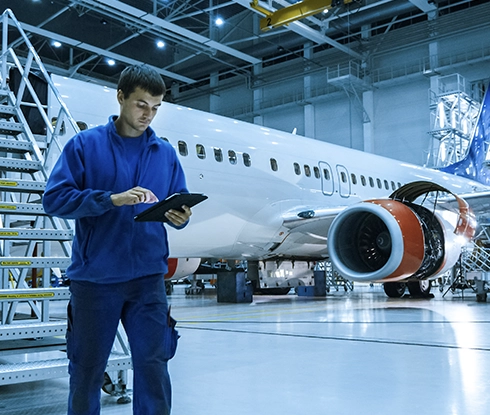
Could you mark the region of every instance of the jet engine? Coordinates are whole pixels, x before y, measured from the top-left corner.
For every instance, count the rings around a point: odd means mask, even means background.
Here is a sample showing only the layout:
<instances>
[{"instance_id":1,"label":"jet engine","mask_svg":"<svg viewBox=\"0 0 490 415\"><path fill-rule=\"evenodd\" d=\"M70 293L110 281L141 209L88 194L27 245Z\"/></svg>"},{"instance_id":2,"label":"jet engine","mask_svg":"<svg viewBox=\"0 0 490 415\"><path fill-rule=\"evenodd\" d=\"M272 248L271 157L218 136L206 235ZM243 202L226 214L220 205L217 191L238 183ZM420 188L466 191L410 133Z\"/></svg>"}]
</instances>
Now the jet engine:
<instances>
[{"instance_id":1,"label":"jet engine","mask_svg":"<svg viewBox=\"0 0 490 415\"><path fill-rule=\"evenodd\" d=\"M199 266L201 262L201 258L168 258L168 271L165 275L165 280L177 280L193 274L195 273Z\"/></svg>"},{"instance_id":2,"label":"jet engine","mask_svg":"<svg viewBox=\"0 0 490 415\"><path fill-rule=\"evenodd\" d=\"M454 266L459 257L462 246L474 235L476 222L473 214L465 201L439 185L426 182L414 182L399 189L387 199L365 201L349 207L336 217L329 230L328 241L329 254L334 267L344 278L354 281L376 281L380 282L403 281L417 281L435 278ZM423 194L435 196L440 192L454 196L456 210L437 209L437 201L429 208L413 202Z\"/></svg>"}]
</instances>

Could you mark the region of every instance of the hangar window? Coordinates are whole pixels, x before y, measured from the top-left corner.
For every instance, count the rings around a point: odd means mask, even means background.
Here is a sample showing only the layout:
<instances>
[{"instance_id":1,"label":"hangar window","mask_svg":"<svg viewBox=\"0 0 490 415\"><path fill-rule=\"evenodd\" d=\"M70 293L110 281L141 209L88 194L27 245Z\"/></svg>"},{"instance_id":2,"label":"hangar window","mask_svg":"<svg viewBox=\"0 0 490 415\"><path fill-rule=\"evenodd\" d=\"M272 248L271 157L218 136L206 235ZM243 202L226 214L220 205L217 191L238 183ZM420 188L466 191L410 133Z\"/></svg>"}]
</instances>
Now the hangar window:
<instances>
[{"instance_id":1,"label":"hangar window","mask_svg":"<svg viewBox=\"0 0 490 415\"><path fill-rule=\"evenodd\" d=\"M311 170L309 165L304 165L304 170L305 174L307 177L311 177Z\"/></svg>"},{"instance_id":2,"label":"hangar window","mask_svg":"<svg viewBox=\"0 0 490 415\"><path fill-rule=\"evenodd\" d=\"M396 189L395 183L392 181L391 182L391 186L393 191L397 190Z\"/></svg>"},{"instance_id":3,"label":"hangar window","mask_svg":"<svg viewBox=\"0 0 490 415\"><path fill-rule=\"evenodd\" d=\"M183 141L178 141L178 144L179 154L183 156L187 156L188 155L188 151L187 144Z\"/></svg>"},{"instance_id":4,"label":"hangar window","mask_svg":"<svg viewBox=\"0 0 490 415\"><path fill-rule=\"evenodd\" d=\"M301 174L301 170L299 164L295 162L293 165L294 167L294 171L296 175L300 175Z\"/></svg>"},{"instance_id":5,"label":"hangar window","mask_svg":"<svg viewBox=\"0 0 490 415\"><path fill-rule=\"evenodd\" d=\"M205 147L201 144L196 144L196 151L198 158L203 159L207 158L206 157Z\"/></svg>"},{"instance_id":6,"label":"hangar window","mask_svg":"<svg viewBox=\"0 0 490 415\"><path fill-rule=\"evenodd\" d=\"M228 153L229 162L234 165L237 163L237 159L236 152L232 150L229 150Z\"/></svg>"},{"instance_id":7,"label":"hangar window","mask_svg":"<svg viewBox=\"0 0 490 415\"><path fill-rule=\"evenodd\" d=\"M347 183L347 177L345 173L345 172L342 171L341 174L341 180L343 183Z\"/></svg>"},{"instance_id":8,"label":"hangar window","mask_svg":"<svg viewBox=\"0 0 490 415\"><path fill-rule=\"evenodd\" d=\"M384 180L384 185L386 190L389 190L389 184L387 180Z\"/></svg>"},{"instance_id":9,"label":"hangar window","mask_svg":"<svg viewBox=\"0 0 490 415\"><path fill-rule=\"evenodd\" d=\"M366 186L366 180L365 176L361 175L360 178L361 178L361 182L362 186Z\"/></svg>"},{"instance_id":10,"label":"hangar window","mask_svg":"<svg viewBox=\"0 0 490 415\"><path fill-rule=\"evenodd\" d=\"M270 161L271 168L273 171L277 171L278 170L278 166L277 161L273 158L271 158Z\"/></svg>"},{"instance_id":11,"label":"hangar window","mask_svg":"<svg viewBox=\"0 0 490 415\"><path fill-rule=\"evenodd\" d=\"M223 157L222 150L219 148L214 148L214 156L216 161L221 162L223 161Z\"/></svg>"},{"instance_id":12,"label":"hangar window","mask_svg":"<svg viewBox=\"0 0 490 415\"><path fill-rule=\"evenodd\" d=\"M330 173L328 169L323 169L323 172L325 180L330 180Z\"/></svg>"},{"instance_id":13,"label":"hangar window","mask_svg":"<svg viewBox=\"0 0 490 415\"><path fill-rule=\"evenodd\" d=\"M352 173L351 176L351 180L354 185L358 184L357 183L357 179L356 175Z\"/></svg>"},{"instance_id":14,"label":"hangar window","mask_svg":"<svg viewBox=\"0 0 490 415\"><path fill-rule=\"evenodd\" d=\"M250 167L251 165L251 159L249 154L247 153L243 153L243 160L244 164L246 167Z\"/></svg>"},{"instance_id":15,"label":"hangar window","mask_svg":"<svg viewBox=\"0 0 490 415\"><path fill-rule=\"evenodd\" d=\"M314 174L315 178L319 179L320 177L320 171L318 167L314 167Z\"/></svg>"},{"instance_id":16,"label":"hangar window","mask_svg":"<svg viewBox=\"0 0 490 415\"><path fill-rule=\"evenodd\" d=\"M374 181L372 177L369 177L369 183L371 187L374 187Z\"/></svg>"},{"instance_id":17,"label":"hangar window","mask_svg":"<svg viewBox=\"0 0 490 415\"><path fill-rule=\"evenodd\" d=\"M380 179L378 177L376 180L378 188L381 189L382 189L382 183Z\"/></svg>"}]
</instances>

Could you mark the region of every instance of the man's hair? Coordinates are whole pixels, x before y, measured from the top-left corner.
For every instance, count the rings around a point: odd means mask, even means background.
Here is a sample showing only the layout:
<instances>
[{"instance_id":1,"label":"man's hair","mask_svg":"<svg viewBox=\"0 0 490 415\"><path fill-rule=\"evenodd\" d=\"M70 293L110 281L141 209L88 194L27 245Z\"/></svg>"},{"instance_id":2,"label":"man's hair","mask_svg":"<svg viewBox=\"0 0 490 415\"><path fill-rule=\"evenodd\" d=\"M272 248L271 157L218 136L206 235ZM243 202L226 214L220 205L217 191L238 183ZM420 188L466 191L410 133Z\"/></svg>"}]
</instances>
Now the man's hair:
<instances>
[{"instance_id":1,"label":"man's hair","mask_svg":"<svg viewBox=\"0 0 490 415\"><path fill-rule=\"evenodd\" d=\"M158 73L153 69L145 65L133 65L124 69L121 73L118 84L117 89L122 91L125 99L138 87L150 93L152 96L165 95L166 89L164 81Z\"/></svg>"}]
</instances>

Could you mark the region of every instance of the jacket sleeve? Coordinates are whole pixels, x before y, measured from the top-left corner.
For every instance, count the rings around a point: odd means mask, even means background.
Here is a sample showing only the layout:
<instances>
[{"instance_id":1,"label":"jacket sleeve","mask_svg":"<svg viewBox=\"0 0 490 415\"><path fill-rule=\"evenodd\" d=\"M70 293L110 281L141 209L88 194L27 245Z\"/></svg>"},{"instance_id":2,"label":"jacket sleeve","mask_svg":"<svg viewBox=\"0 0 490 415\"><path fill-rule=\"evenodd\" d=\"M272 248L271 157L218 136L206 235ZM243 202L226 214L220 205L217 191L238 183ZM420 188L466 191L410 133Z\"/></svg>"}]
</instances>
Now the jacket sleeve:
<instances>
[{"instance_id":1,"label":"jacket sleeve","mask_svg":"<svg viewBox=\"0 0 490 415\"><path fill-rule=\"evenodd\" d=\"M109 191L89 189L84 187L85 177L83 146L78 135L68 141L63 150L61 155L56 163L48 180L43 198L43 206L46 213L50 215L68 219L78 219L84 217L101 215L114 208Z\"/></svg>"},{"instance_id":2,"label":"jacket sleeve","mask_svg":"<svg viewBox=\"0 0 490 415\"><path fill-rule=\"evenodd\" d=\"M171 173L172 180L171 180L169 196L175 193L189 193L189 190L187 188L185 176L183 169L175 153L174 154L173 169ZM182 229L188 225L189 221L188 221L182 225L178 226L175 225L170 222L165 222L170 226L176 229Z\"/></svg>"}]
</instances>

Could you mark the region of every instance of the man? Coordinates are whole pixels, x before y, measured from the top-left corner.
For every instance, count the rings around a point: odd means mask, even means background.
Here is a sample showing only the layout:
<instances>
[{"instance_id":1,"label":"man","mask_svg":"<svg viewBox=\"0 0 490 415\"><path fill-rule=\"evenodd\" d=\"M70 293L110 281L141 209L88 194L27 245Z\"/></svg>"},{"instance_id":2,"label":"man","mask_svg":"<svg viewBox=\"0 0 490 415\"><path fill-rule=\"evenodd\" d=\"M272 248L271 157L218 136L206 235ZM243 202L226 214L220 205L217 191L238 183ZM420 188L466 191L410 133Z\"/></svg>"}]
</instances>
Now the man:
<instances>
[{"instance_id":1,"label":"man","mask_svg":"<svg viewBox=\"0 0 490 415\"><path fill-rule=\"evenodd\" d=\"M70 385L68 415L94 415L100 413L100 392L109 355L113 344L119 321L124 325L131 348L134 372L133 413L140 415L163 415L171 413L171 389L163 333L167 323L168 309L163 275L167 272L168 247L166 231L162 222L135 222L132 218L150 205L176 192L188 192L183 171L172 145L157 137L149 126L161 104L165 91L165 85L157 72L143 65L127 67L121 74L116 97L120 105L120 115L110 117L108 124L80 132L67 143L49 178L43 200L44 209L50 215L76 220L76 231L73 243L72 262L66 272L70 282L71 297L68 309L67 352L69 359ZM183 211L171 210L166 213L170 225L179 229L186 225L192 211L184 205Z\"/></svg>"}]
</instances>

